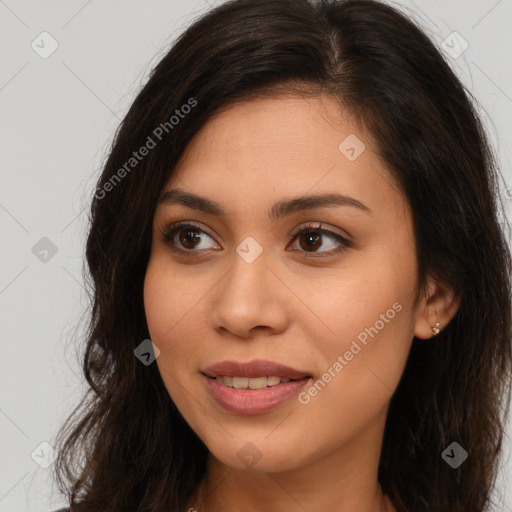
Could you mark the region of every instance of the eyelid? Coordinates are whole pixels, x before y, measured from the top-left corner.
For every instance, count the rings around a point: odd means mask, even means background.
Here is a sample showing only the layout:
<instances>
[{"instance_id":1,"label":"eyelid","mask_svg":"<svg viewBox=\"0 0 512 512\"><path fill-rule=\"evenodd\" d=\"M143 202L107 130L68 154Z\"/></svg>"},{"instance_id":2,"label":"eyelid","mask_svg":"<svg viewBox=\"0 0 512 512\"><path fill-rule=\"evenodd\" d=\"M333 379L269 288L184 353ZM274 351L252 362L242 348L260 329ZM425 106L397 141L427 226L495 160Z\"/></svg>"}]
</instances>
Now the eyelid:
<instances>
[{"instance_id":1,"label":"eyelid","mask_svg":"<svg viewBox=\"0 0 512 512\"><path fill-rule=\"evenodd\" d=\"M321 231L330 232L343 238L351 242L353 241L353 237L349 233L345 231L320 221L310 221L295 228L290 234L291 238L297 236L301 231L309 229Z\"/></svg>"},{"instance_id":2,"label":"eyelid","mask_svg":"<svg viewBox=\"0 0 512 512\"><path fill-rule=\"evenodd\" d=\"M210 233L209 228L200 223L193 221L177 221L172 223L164 225L164 232L168 232L172 230L176 230L180 228L193 227L197 228L198 230L202 231L207 234L210 238L214 239L215 237Z\"/></svg>"}]
</instances>

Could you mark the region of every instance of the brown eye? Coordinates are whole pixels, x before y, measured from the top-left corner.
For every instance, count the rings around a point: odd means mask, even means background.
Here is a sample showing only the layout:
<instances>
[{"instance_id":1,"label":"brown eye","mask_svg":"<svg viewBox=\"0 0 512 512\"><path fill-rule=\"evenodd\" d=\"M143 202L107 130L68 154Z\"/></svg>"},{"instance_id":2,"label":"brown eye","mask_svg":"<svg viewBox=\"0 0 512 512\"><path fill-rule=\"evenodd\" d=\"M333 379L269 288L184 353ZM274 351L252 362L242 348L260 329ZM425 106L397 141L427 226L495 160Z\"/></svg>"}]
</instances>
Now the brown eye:
<instances>
[{"instance_id":1,"label":"brown eye","mask_svg":"<svg viewBox=\"0 0 512 512\"><path fill-rule=\"evenodd\" d=\"M178 223L168 226L164 233L164 238L167 245L176 252L183 253L198 253L203 250L207 249L218 248L215 244L203 246L207 239L208 238L213 241L211 236L197 226L186 223Z\"/></svg>"},{"instance_id":2,"label":"brown eye","mask_svg":"<svg viewBox=\"0 0 512 512\"><path fill-rule=\"evenodd\" d=\"M178 239L182 246L188 249L193 249L199 244L201 239L201 235L199 234L197 229L186 228L188 229L183 229L179 230L178 235Z\"/></svg>"},{"instance_id":3,"label":"brown eye","mask_svg":"<svg viewBox=\"0 0 512 512\"><path fill-rule=\"evenodd\" d=\"M298 250L312 256L329 256L333 254L345 251L351 247L351 242L340 235L330 230L326 229L321 225L308 225L297 233L295 235L293 239L297 241L300 248ZM324 250L319 251L318 248L323 248ZM329 240L330 238L331 242L325 242Z\"/></svg>"},{"instance_id":4,"label":"brown eye","mask_svg":"<svg viewBox=\"0 0 512 512\"><path fill-rule=\"evenodd\" d=\"M317 233L311 232L302 232L299 237L300 245L304 250L311 249L315 249L319 248L322 244L322 235Z\"/></svg>"}]
</instances>

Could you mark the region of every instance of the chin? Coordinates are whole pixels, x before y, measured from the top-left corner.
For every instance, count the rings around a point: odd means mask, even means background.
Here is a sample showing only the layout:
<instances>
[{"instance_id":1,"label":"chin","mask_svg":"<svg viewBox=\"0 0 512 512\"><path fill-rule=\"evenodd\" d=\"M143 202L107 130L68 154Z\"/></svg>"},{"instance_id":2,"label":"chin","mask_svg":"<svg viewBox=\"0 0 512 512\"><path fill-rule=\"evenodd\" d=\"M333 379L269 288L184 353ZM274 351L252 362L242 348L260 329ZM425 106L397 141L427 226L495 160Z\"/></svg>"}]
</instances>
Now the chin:
<instances>
[{"instance_id":1,"label":"chin","mask_svg":"<svg viewBox=\"0 0 512 512\"><path fill-rule=\"evenodd\" d=\"M255 473L272 473L288 471L295 469L305 463L303 454L298 453L296 447L283 445L284 444L275 442L260 440L241 442L234 437L231 444L222 443L220 446L211 445L207 445L210 452L215 458L227 467L240 471L245 471Z\"/></svg>"}]
</instances>

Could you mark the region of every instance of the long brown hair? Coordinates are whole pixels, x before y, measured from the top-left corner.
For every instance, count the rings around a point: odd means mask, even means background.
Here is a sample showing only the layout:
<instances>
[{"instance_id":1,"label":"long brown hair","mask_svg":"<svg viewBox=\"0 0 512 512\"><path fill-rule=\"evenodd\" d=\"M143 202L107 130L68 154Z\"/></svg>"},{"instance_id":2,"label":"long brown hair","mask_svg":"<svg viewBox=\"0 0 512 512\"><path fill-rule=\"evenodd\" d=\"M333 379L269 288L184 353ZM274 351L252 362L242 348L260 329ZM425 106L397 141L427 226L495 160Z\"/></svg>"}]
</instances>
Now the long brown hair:
<instances>
[{"instance_id":1,"label":"long brown hair","mask_svg":"<svg viewBox=\"0 0 512 512\"><path fill-rule=\"evenodd\" d=\"M134 355L134 349L149 336L143 304L143 283L150 252L153 214L159 194L192 136L200 130L215 111L231 103L281 91L333 95L375 139L379 153L412 206L421 288L429 274L452 287L463 298L453 321L431 342L414 339L406 368L390 404L379 468L379 481L399 512L481 512L488 509L497 473L505 420L509 410L511 367L511 256L499 220L500 196L496 161L476 109L474 99L424 32L398 10L374 0L231 0L196 20L179 38L153 71L118 129L92 200L86 251L88 288L92 304L82 365L90 389L57 435L58 457L53 471L61 491L67 495L74 511L182 511L204 475L208 450L176 409L154 364L145 366ZM455 440L470 454L461 466L453 470L440 455Z\"/></svg>"}]
</instances>

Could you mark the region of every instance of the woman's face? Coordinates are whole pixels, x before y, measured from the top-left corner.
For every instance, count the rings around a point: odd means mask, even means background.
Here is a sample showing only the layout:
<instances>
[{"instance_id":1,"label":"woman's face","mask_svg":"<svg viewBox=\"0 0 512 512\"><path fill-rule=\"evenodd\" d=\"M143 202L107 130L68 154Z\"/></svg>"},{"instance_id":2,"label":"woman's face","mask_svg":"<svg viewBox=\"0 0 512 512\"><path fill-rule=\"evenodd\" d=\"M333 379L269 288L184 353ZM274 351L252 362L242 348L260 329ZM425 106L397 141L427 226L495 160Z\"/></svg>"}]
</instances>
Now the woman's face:
<instances>
[{"instance_id":1,"label":"woman's face","mask_svg":"<svg viewBox=\"0 0 512 512\"><path fill-rule=\"evenodd\" d=\"M414 301L417 282L416 250L410 209L369 140L329 96L306 99L290 95L235 104L212 118L190 143L162 193L178 189L182 195L168 193L158 205L154 218L152 248L144 286L144 300L151 340L161 350L156 362L167 391L187 422L217 459L233 468L261 471L282 471L301 467L337 453L352 458L378 457L389 401L401 377L418 321L418 311ZM282 364L302 373L295 382L261 378L268 376L283 377L284 371L255 366L251 374L235 366L212 371L223 381L205 376L208 367L223 361L244 363L261 360ZM171 232L171 226L178 222L194 225ZM200 195L201 202L188 200L183 194ZM336 200L319 199L327 194L336 195Z\"/></svg>"}]
</instances>

